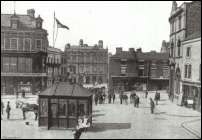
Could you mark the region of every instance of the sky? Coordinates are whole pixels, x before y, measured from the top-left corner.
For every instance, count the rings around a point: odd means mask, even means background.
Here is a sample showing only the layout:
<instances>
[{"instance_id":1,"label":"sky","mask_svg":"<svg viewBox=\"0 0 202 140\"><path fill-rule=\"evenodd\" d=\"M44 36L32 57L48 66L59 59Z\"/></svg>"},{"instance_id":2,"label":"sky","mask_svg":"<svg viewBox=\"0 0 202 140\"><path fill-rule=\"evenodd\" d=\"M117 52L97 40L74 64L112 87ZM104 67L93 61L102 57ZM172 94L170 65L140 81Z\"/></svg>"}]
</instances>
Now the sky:
<instances>
[{"instance_id":1,"label":"sky","mask_svg":"<svg viewBox=\"0 0 202 140\"><path fill-rule=\"evenodd\" d=\"M17 14L26 14L28 9L34 8L36 18L39 14L43 20L43 28L47 30L49 35L48 36L50 47L53 43L53 32L54 10L57 19L63 24L68 26L71 29L69 30L58 28L58 36L54 47L64 50L65 44L69 43L72 45L77 45L80 39L83 39L85 44L92 45L97 44L99 40L103 40L104 48L108 48L110 52L114 54L116 50L116 47L121 47L126 51L130 48L134 48L136 49L141 47L144 52L153 50L160 51L161 45L163 40L169 41L170 26L168 20L171 10L172 5L172 1L16 1L15 4ZM1 1L1 13L6 14L13 14L14 8L14 1ZM178 5L182 5L183 1L177 1Z\"/></svg>"}]
</instances>

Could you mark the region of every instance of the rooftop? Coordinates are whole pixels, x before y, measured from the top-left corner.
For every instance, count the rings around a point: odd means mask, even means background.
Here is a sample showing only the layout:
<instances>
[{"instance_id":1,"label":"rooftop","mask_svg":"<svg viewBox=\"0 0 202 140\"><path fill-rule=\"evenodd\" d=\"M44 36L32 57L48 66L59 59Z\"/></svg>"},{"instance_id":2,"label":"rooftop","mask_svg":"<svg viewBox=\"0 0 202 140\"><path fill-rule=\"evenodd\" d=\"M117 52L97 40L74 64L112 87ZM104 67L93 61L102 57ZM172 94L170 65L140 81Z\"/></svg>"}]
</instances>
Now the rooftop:
<instances>
[{"instance_id":1,"label":"rooftop","mask_svg":"<svg viewBox=\"0 0 202 140\"><path fill-rule=\"evenodd\" d=\"M92 94L89 90L77 84L71 84L68 82L58 82L60 83L55 83L52 87L48 88L44 91L40 93L40 97L41 95L44 96L58 96L75 97L90 97Z\"/></svg>"},{"instance_id":2,"label":"rooftop","mask_svg":"<svg viewBox=\"0 0 202 140\"><path fill-rule=\"evenodd\" d=\"M129 59L132 60L130 59L135 59L135 53L132 53L128 51L121 51L120 53L116 53L116 54L111 56L111 58L125 59Z\"/></svg>"},{"instance_id":3,"label":"rooftop","mask_svg":"<svg viewBox=\"0 0 202 140\"><path fill-rule=\"evenodd\" d=\"M169 59L169 53L165 53L151 52L145 52L143 53L137 53L137 59L150 60L156 60Z\"/></svg>"}]
</instances>

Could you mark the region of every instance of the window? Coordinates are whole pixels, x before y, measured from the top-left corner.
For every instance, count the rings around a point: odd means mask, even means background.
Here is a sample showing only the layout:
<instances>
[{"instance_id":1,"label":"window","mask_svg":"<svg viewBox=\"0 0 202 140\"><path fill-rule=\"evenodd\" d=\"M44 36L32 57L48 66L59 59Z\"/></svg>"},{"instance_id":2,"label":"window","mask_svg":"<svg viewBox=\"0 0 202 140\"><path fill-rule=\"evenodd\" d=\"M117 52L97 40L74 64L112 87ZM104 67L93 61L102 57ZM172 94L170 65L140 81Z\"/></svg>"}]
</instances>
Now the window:
<instances>
[{"instance_id":1,"label":"window","mask_svg":"<svg viewBox=\"0 0 202 140\"><path fill-rule=\"evenodd\" d=\"M3 57L3 72L9 72L9 57Z\"/></svg>"},{"instance_id":2,"label":"window","mask_svg":"<svg viewBox=\"0 0 202 140\"><path fill-rule=\"evenodd\" d=\"M188 78L191 78L191 73L192 75L191 70L192 72L192 67L193 66L189 65L188 72Z\"/></svg>"},{"instance_id":3,"label":"window","mask_svg":"<svg viewBox=\"0 0 202 140\"><path fill-rule=\"evenodd\" d=\"M10 70L8 71L13 72L17 72L17 57L11 57L10 60Z\"/></svg>"},{"instance_id":4,"label":"window","mask_svg":"<svg viewBox=\"0 0 202 140\"><path fill-rule=\"evenodd\" d=\"M181 45L181 41L179 39L177 43L178 51L178 57L180 57L180 53Z\"/></svg>"},{"instance_id":5,"label":"window","mask_svg":"<svg viewBox=\"0 0 202 140\"><path fill-rule=\"evenodd\" d=\"M79 116L81 116L88 115L87 108L87 101L81 101L80 99L78 109L79 113L78 111Z\"/></svg>"},{"instance_id":6,"label":"window","mask_svg":"<svg viewBox=\"0 0 202 140\"><path fill-rule=\"evenodd\" d=\"M185 65L184 70L184 77L187 78L187 66L189 65Z\"/></svg>"},{"instance_id":7,"label":"window","mask_svg":"<svg viewBox=\"0 0 202 140\"><path fill-rule=\"evenodd\" d=\"M201 81L201 63L199 66L199 81Z\"/></svg>"},{"instance_id":8,"label":"window","mask_svg":"<svg viewBox=\"0 0 202 140\"><path fill-rule=\"evenodd\" d=\"M192 71L192 67L191 64L186 64L185 67L185 76L183 77L187 78L191 78Z\"/></svg>"},{"instance_id":9,"label":"window","mask_svg":"<svg viewBox=\"0 0 202 140\"><path fill-rule=\"evenodd\" d=\"M66 110L67 106L67 102L66 99L59 99L59 106L58 115L61 116L66 116L67 113L66 112L67 108Z\"/></svg>"},{"instance_id":10,"label":"window","mask_svg":"<svg viewBox=\"0 0 202 140\"><path fill-rule=\"evenodd\" d=\"M36 47L37 49L41 49L42 47L42 40L41 39L37 39L36 42Z\"/></svg>"},{"instance_id":11,"label":"window","mask_svg":"<svg viewBox=\"0 0 202 140\"><path fill-rule=\"evenodd\" d=\"M40 103L40 107L39 105L40 109L39 107L40 112L40 116L45 117L49 116L48 115L48 99L40 99L39 101Z\"/></svg>"},{"instance_id":12,"label":"window","mask_svg":"<svg viewBox=\"0 0 202 140\"><path fill-rule=\"evenodd\" d=\"M181 28L181 16L179 16L179 22L178 27L180 31Z\"/></svg>"},{"instance_id":13,"label":"window","mask_svg":"<svg viewBox=\"0 0 202 140\"><path fill-rule=\"evenodd\" d=\"M15 38L11 39L10 40L10 49L15 50L17 50L17 46L18 48L17 43L18 42L16 38L14 39Z\"/></svg>"},{"instance_id":14,"label":"window","mask_svg":"<svg viewBox=\"0 0 202 140\"><path fill-rule=\"evenodd\" d=\"M31 39L27 38L25 39L24 40L24 49L22 50L29 51L31 50Z\"/></svg>"},{"instance_id":15,"label":"window","mask_svg":"<svg viewBox=\"0 0 202 140\"><path fill-rule=\"evenodd\" d=\"M3 50L5 47L5 40L4 35L5 34L1 33L1 49Z\"/></svg>"},{"instance_id":16,"label":"window","mask_svg":"<svg viewBox=\"0 0 202 140\"><path fill-rule=\"evenodd\" d=\"M174 51L173 47L174 48L173 40L171 44L171 49L170 56L173 57Z\"/></svg>"},{"instance_id":17,"label":"window","mask_svg":"<svg viewBox=\"0 0 202 140\"><path fill-rule=\"evenodd\" d=\"M96 76L93 76L92 78L92 82L95 83L96 81Z\"/></svg>"},{"instance_id":18,"label":"window","mask_svg":"<svg viewBox=\"0 0 202 140\"><path fill-rule=\"evenodd\" d=\"M187 47L186 56L189 57L191 56L191 47Z\"/></svg>"},{"instance_id":19,"label":"window","mask_svg":"<svg viewBox=\"0 0 202 140\"><path fill-rule=\"evenodd\" d=\"M171 33L175 32L174 31L174 20L171 24Z\"/></svg>"},{"instance_id":20,"label":"window","mask_svg":"<svg viewBox=\"0 0 202 140\"><path fill-rule=\"evenodd\" d=\"M69 116L73 116L76 117L76 112L77 114L76 108L77 110L76 105L76 100L69 100L69 114L68 112Z\"/></svg>"}]
</instances>

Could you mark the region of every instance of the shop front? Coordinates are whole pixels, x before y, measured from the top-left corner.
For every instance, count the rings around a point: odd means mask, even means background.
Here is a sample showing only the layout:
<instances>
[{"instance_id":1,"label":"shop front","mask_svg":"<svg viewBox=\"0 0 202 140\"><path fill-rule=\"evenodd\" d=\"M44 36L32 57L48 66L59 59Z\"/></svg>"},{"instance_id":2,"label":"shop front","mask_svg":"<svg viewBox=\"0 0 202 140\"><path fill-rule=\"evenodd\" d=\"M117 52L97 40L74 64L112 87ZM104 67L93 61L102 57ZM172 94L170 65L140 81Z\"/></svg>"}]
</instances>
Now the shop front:
<instances>
[{"instance_id":1,"label":"shop front","mask_svg":"<svg viewBox=\"0 0 202 140\"><path fill-rule=\"evenodd\" d=\"M195 110L201 111L201 85L196 83L183 82L183 86L182 89L183 87L182 91L183 89L182 105L187 106L185 107L193 108Z\"/></svg>"}]
</instances>

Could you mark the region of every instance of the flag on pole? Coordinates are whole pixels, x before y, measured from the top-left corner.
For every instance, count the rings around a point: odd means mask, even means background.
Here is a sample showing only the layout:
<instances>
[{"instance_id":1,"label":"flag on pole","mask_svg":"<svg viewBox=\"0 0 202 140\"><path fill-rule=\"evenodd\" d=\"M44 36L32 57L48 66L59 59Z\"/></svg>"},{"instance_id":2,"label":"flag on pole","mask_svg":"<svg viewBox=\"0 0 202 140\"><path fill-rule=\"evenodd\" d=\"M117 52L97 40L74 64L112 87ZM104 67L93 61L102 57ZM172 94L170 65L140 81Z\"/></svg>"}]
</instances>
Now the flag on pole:
<instances>
[{"instance_id":1,"label":"flag on pole","mask_svg":"<svg viewBox=\"0 0 202 140\"><path fill-rule=\"evenodd\" d=\"M68 31L69 29L70 28L60 22L57 18L55 18L57 23L57 27L60 28L66 28Z\"/></svg>"}]
</instances>

